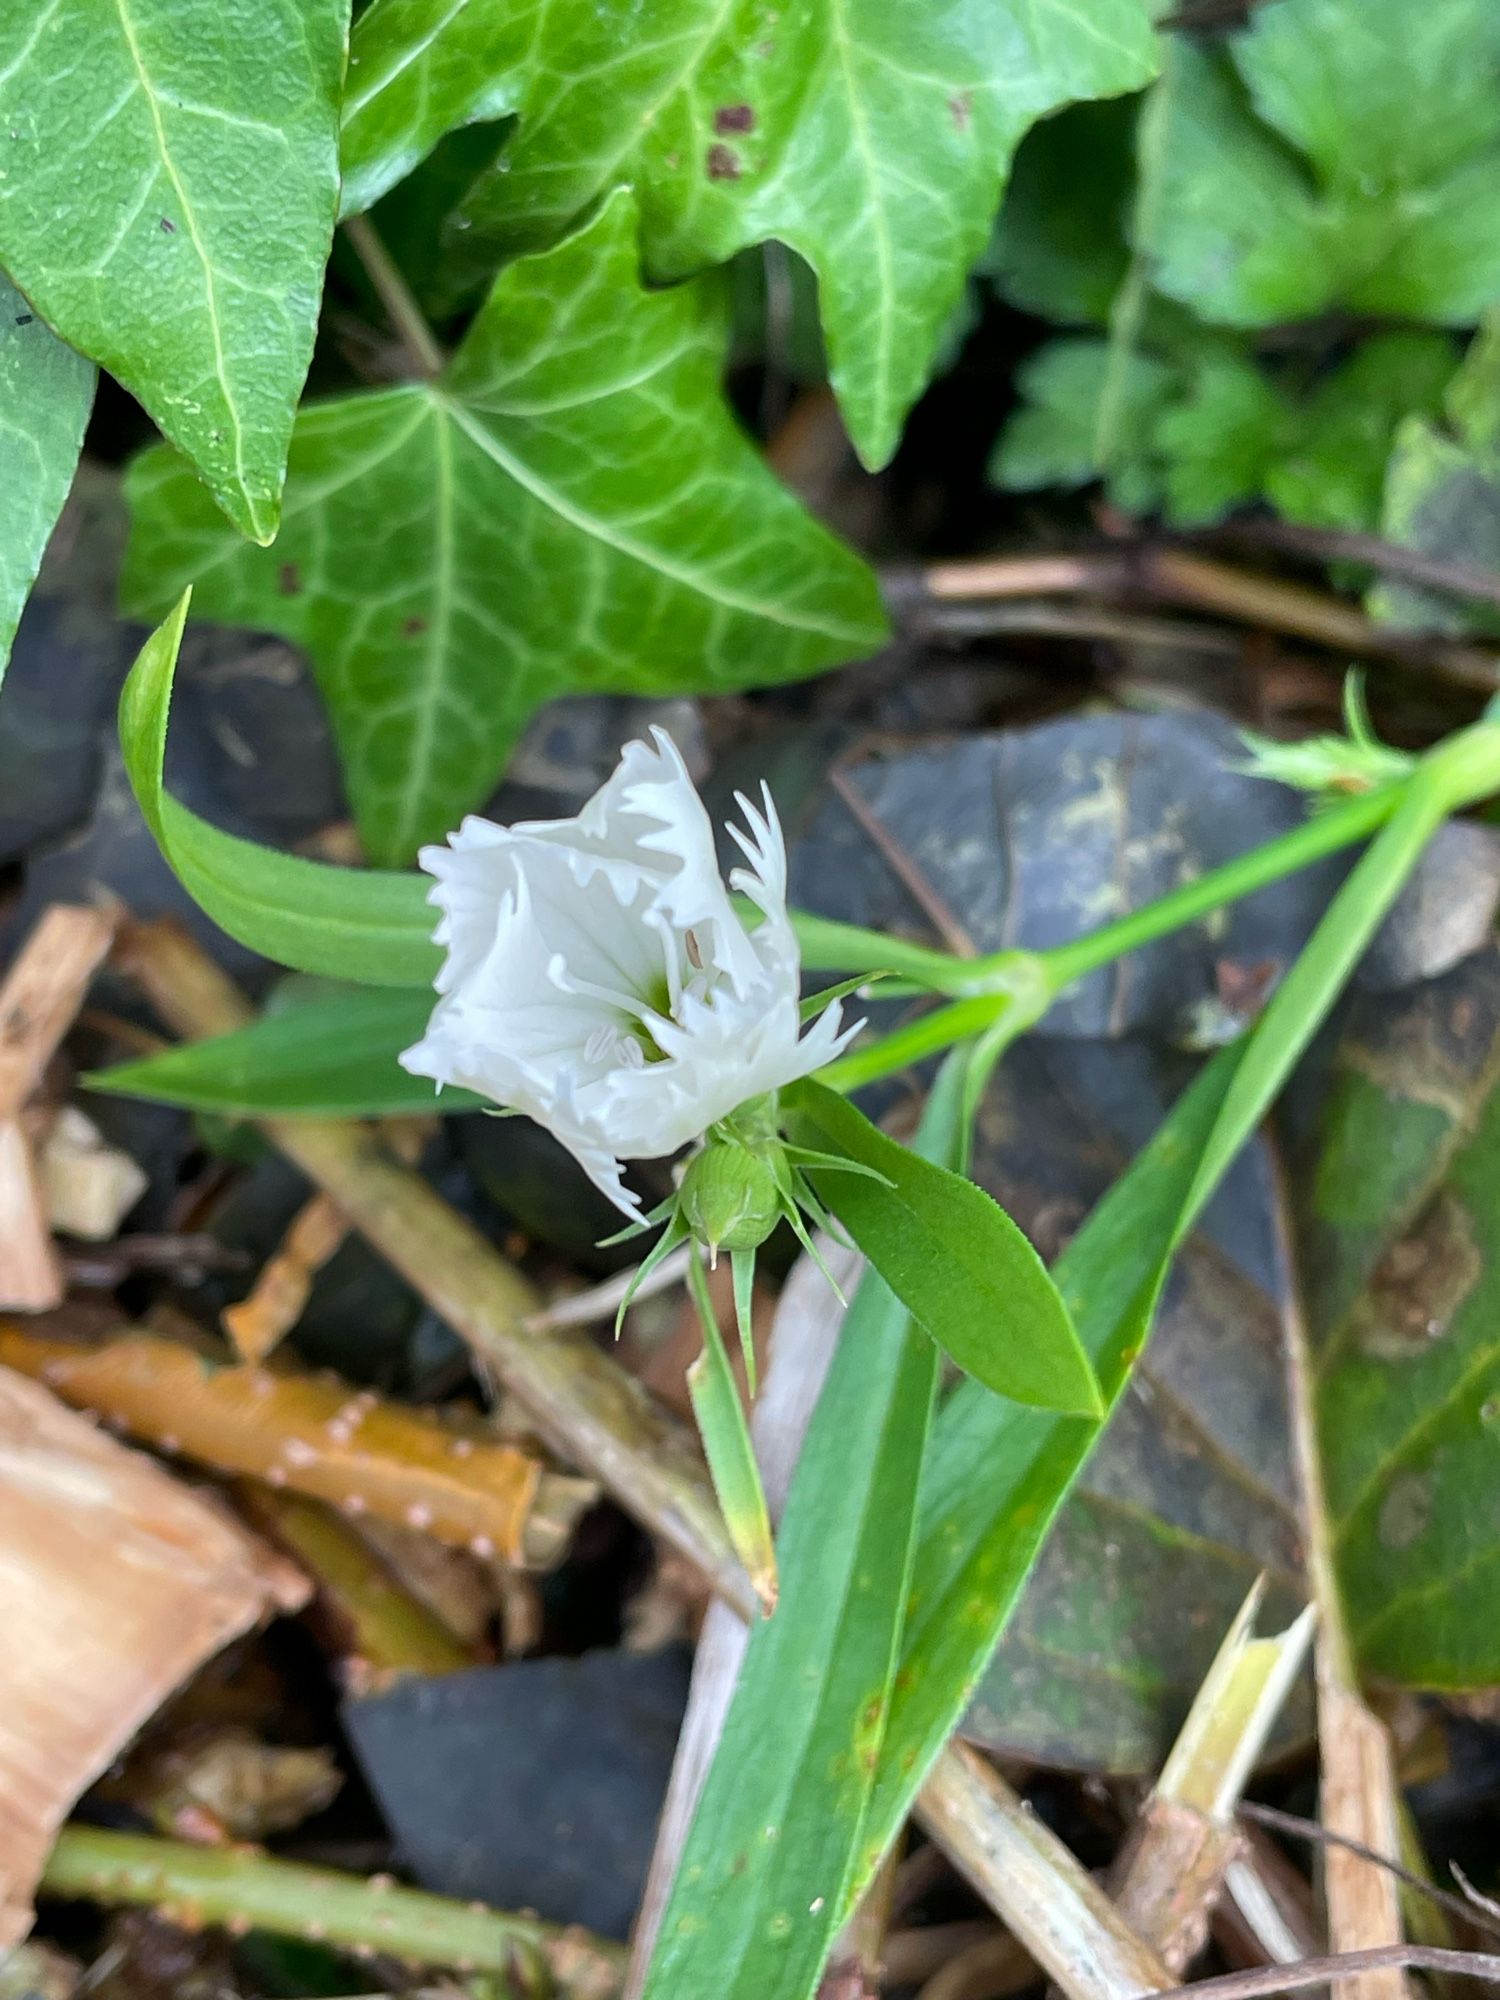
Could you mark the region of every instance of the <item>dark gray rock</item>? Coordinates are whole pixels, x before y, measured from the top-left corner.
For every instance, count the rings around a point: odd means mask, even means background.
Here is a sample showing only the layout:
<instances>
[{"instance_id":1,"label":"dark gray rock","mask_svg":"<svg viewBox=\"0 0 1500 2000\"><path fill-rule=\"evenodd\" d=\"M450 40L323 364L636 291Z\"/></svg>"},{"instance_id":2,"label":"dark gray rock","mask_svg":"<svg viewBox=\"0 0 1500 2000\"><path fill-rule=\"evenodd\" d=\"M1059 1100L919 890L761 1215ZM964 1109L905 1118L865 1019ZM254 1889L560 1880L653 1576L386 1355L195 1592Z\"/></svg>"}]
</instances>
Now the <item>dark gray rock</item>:
<instances>
[{"instance_id":1,"label":"dark gray rock","mask_svg":"<svg viewBox=\"0 0 1500 2000\"><path fill-rule=\"evenodd\" d=\"M387 1693L347 1704L345 1718L355 1753L392 1830L402 1862L431 1890L584 1925L603 1935L624 1939L637 1911L687 1694L690 1660L685 1648L645 1655L610 1652L522 1661L401 1683Z\"/></svg>"}]
</instances>

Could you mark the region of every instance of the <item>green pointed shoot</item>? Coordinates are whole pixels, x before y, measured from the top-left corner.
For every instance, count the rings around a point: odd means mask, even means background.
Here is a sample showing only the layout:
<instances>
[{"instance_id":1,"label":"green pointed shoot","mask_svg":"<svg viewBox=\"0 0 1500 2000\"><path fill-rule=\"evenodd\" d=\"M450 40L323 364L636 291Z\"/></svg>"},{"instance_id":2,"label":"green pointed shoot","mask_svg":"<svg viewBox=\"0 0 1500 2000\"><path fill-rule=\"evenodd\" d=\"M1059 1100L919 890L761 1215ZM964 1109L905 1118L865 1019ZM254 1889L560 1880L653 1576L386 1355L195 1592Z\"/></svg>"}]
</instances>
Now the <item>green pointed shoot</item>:
<instances>
[{"instance_id":1,"label":"green pointed shoot","mask_svg":"<svg viewBox=\"0 0 1500 2000\"><path fill-rule=\"evenodd\" d=\"M768 1617L775 1608L778 1588L776 1563L769 1515L747 1422L709 1293L704 1265L695 1247L689 1263L689 1284L703 1330L704 1348L687 1373L688 1388L712 1478L733 1547L743 1563Z\"/></svg>"},{"instance_id":2,"label":"green pointed shoot","mask_svg":"<svg viewBox=\"0 0 1500 2000\"><path fill-rule=\"evenodd\" d=\"M755 1254L753 1250L736 1250L731 1253L731 1267L735 1316L744 1362L748 1392L752 1400L757 1392L757 1363L753 1334L753 1294L755 1270Z\"/></svg>"}]
</instances>

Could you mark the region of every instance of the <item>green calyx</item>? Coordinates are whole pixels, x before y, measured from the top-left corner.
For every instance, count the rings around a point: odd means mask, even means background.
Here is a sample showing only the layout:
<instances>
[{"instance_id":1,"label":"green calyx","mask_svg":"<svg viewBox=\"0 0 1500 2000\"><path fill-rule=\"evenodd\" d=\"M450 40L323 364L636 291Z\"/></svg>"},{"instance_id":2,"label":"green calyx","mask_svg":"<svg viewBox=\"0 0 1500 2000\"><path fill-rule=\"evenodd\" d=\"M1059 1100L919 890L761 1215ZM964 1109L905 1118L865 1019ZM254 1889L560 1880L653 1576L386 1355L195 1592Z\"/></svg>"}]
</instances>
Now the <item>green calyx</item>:
<instances>
[{"instance_id":1,"label":"green calyx","mask_svg":"<svg viewBox=\"0 0 1500 2000\"><path fill-rule=\"evenodd\" d=\"M754 1250L770 1236L786 1211L782 1193L786 1171L772 1154L780 1148L778 1140L747 1140L730 1128L709 1135L701 1151L689 1162L679 1190L680 1213L691 1234L714 1256L721 1250Z\"/></svg>"}]
</instances>

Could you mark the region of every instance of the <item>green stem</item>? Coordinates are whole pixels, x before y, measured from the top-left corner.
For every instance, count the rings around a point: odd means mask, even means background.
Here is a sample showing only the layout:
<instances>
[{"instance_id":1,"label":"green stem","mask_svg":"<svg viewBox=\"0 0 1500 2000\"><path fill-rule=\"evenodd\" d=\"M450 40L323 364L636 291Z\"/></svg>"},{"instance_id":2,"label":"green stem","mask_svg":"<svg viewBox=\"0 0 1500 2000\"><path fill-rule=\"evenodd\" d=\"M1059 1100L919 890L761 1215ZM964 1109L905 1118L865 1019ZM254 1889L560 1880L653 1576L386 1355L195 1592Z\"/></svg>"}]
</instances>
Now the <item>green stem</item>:
<instances>
[{"instance_id":1,"label":"green stem","mask_svg":"<svg viewBox=\"0 0 1500 2000\"><path fill-rule=\"evenodd\" d=\"M616 1947L563 1928L373 1879L284 1862L254 1850L214 1848L71 1825L62 1831L43 1874L42 1891L53 1896L156 1908L189 1924L251 1928L362 1951L369 1950L425 1965L498 1975L507 1982L499 1991L509 2000L522 2000L545 1977L561 1992L601 1999L616 1989L624 1956Z\"/></svg>"},{"instance_id":2,"label":"green stem","mask_svg":"<svg viewBox=\"0 0 1500 2000\"><path fill-rule=\"evenodd\" d=\"M1437 745L1403 781L1350 799L1311 816L1304 824L1124 917L1070 943L1042 952L1009 950L970 960L932 953L940 963L938 975L928 972L935 989L961 996L840 1059L819 1075L829 1087L849 1092L992 1028L1012 1009L1022 1010L1015 1032L1034 1025L1068 986L1135 950L1373 834L1399 814L1410 816L1412 797L1421 798L1434 823L1500 787L1500 724L1482 722ZM857 934L878 941L874 932Z\"/></svg>"},{"instance_id":3,"label":"green stem","mask_svg":"<svg viewBox=\"0 0 1500 2000\"><path fill-rule=\"evenodd\" d=\"M1069 943L1043 953L1056 992L1132 951L1368 837L1393 815L1405 792L1401 783L1354 797L1314 814L1299 827L1184 885L1143 908ZM994 961L979 960L969 970L977 974Z\"/></svg>"}]
</instances>

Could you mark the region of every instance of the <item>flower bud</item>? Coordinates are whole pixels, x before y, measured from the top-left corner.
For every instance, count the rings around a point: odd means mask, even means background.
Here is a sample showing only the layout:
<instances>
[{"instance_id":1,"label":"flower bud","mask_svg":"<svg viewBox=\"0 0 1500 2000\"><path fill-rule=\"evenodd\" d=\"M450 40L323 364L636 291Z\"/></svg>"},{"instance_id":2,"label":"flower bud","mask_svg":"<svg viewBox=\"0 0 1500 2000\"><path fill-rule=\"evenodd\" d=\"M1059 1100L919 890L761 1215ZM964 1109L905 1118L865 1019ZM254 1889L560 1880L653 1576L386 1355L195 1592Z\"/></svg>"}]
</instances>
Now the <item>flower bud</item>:
<instances>
[{"instance_id":1,"label":"flower bud","mask_svg":"<svg viewBox=\"0 0 1500 2000\"><path fill-rule=\"evenodd\" d=\"M768 1238L781 1218L782 1203L774 1171L766 1151L731 1137L713 1137L688 1165L679 1191L680 1213L695 1237L714 1251L754 1249Z\"/></svg>"}]
</instances>

